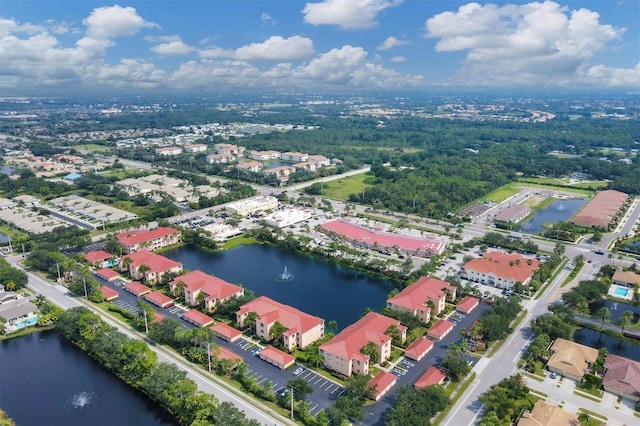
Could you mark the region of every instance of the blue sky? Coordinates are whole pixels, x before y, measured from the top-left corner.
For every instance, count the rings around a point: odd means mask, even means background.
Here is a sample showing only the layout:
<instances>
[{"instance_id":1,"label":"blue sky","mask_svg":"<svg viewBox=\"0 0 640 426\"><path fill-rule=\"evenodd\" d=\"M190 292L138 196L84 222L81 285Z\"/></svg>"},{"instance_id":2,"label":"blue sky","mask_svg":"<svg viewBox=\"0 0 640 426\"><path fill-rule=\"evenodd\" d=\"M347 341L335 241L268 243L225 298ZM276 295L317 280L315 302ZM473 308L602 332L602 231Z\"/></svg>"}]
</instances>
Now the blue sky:
<instances>
[{"instance_id":1,"label":"blue sky","mask_svg":"<svg viewBox=\"0 0 640 426\"><path fill-rule=\"evenodd\" d=\"M434 87L495 86L525 88L553 87L587 89L615 88L637 90L640 86L640 6L638 0L605 0L511 1L475 2L451 0L136 0L115 3L89 0L4 0L0 6L0 96L42 93L105 90L128 93L161 90L215 92L239 89L293 91L302 89L321 91L428 89Z\"/></svg>"}]
</instances>

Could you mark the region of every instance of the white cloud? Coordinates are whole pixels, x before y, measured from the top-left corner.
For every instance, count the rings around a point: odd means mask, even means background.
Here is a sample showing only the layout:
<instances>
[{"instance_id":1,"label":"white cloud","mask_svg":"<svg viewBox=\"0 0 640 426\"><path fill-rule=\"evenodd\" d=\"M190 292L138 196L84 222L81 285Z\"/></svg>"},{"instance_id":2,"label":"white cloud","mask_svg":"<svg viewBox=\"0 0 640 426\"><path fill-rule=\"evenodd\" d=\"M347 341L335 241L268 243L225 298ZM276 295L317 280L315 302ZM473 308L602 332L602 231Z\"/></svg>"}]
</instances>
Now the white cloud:
<instances>
[{"instance_id":1,"label":"white cloud","mask_svg":"<svg viewBox=\"0 0 640 426\"><path fill-rule=\"evenodd\" d=\"M391 49L397 47L404 45L409 44L409 42L405 40L401 40L393 36L390 36L381 44L377 47L377 50L386 51Z\"/></svg>"},{"instance_id":2,"label":"white cloud","mask_svg":"<svg viewBox=\"0 0 640 426\"><path fill-rule=\"evenodd\" d=\"M211 59L220 58L229 58L247 61L288 61L308 59L313 55L315 50L312 40L308 38L297 36L286 38L279 36L273 36L260 43L253 43L240 47L235 50L226 49L218 47L212 47L204 49L199 52L201 58Z\"/></svg>"},{"instance_id":3,"label":"white cloud","mask_svg":"<svg viewBox=\"0 0 640 426\"><path fill-rule=\"evenodd\" d=\"M603 65L599 65L593 66L587 70L585 76L587 80L596 85L602 85L612 87L640 87L640 62L634 68L630 69L608 67Z\"/></svg>"},{"instance_id":4,"label":"white cloud","mask_svg":"<svg viewBox=\"0 0 640 426\"><path fill-rule=\"evenodd\" d=\"M403 56L394 56L389 59L391 62L396 63L406 62L407 60L407 58Z\"/></svg>"},{"instance_id":5,"label":"white cloud","mask_svg":"<svg viewBox=\"0 0 640 426\"><path fill-rule=\"evenodd\" d=\"M404 0L325 0L319 3L307 3L302 11L305 22L314 25L336 25L344 29L364 29L373 27L377 25L376 19L378 14L389 8L399 6Z\"/></svg>"},{"instance_id":6,"label":"white cloud","mask_svg":"<svg viewBox=\"0 0 640 426\"><path fill-rule=\"evenodd\" d=\"M160 87L166 80L167 76L164 71L156 68L155 65L134 59L122 59L118 64L113 66L101 64L97 66L92 66L88 68L85 80L91 84L97 84L101 87L112 87L122 89L150 89Z\"/></svg>"},{"instance_id":7,"label":"white cloud","mask_svg":"<svg viewBox=\"0 0 640 426\"><path fill-rule=\"evenodd\" d=\"M148 27L159 27L157 24L151 23L144 20L133 7L122 7L118 5L103 7L94 9L89 16L83 20L83 24L87 27L87 36L91 38L100 39L106 39L124 36L132 35L138 32L143 28Z\"/></svg>"},{"instance_id":8,"label":"white cloud","mask_svg":"<svg viewBox=\"0 0 640 426\"><path fill-rule=\"evenodd\" d=\"M277 24L277 21L271 17L271 16L269 13L263 12L260 18L263 24L267 25L268 24L273 25Z\"/></svg>"},{"instance_id":9,"label":"white cloud","mask_svg":"<svg viewBox=\"0 0 640 426\"><path fill-rule=\"evenodd\" d=\"M609 43L620 39L625 30L600 23L598 13L585 9L571 10L552 1L546 1L517 5L503 5L470 3L462 6L455 12L447 11L434 16L425 22L426 37L437 38L435 49L439 52L468 51L463 68L457 78L468 84L570 84L575 82L590 59Z\"/></svg>"},{"instance_id":10,"label":"white cloud","mask_svg":"<svg viewBox=\"0 0 640 426\"><path fill-rule=\"evenodd\" d=\"M163 43L161 43L151 48L151 51L161 56L170 56L183 55L188 54L194 50L194 48L186 44L181 40L174 40Z\"/></svg>"}]
</instances>

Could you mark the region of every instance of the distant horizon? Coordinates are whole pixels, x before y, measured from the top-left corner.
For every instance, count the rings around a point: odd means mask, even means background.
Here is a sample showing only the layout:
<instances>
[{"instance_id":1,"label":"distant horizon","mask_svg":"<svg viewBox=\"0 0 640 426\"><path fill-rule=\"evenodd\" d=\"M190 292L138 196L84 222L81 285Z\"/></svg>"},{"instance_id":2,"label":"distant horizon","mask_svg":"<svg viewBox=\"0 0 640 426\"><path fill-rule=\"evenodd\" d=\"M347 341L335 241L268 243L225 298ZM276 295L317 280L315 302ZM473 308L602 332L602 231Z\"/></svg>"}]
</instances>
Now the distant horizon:
<instances>
[{"instance_id":1,"label":"distant horizon","mask_svg":"<svg viewBox=\"0 0 640 426\"><path fill-rule=\"evenodd\" d=\"M640 4L635 0L498 0L478 2L467 0L232 0L129 0L120 4L98 0L5 0L0 11L0 92L5 96L49 96L75 94L150 95L157 93L214 94L247 91L266 94L286 92L331 93L462 91L520 90L549 91L585 91L614 90L640 92Z\"/></svg>"}]
</instances>

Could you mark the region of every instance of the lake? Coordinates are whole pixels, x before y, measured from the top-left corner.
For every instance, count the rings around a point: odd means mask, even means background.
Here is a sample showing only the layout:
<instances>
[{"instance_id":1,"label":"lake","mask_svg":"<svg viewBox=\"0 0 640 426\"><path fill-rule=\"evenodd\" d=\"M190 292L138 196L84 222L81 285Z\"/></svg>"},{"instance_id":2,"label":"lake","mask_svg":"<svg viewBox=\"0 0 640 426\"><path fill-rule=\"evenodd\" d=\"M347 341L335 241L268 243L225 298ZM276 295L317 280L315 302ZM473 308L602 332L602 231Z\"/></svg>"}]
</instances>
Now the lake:
<instances>
[{"instance_id":1,"label":"lake","mask_svg":"<svg viewBox=\"0 0 640 426\"><path fill-rule=\"evenodd\" d=\"M170 426L175 424L165 411L141 393L127 385L55 331L49 331L29 335L0 342L1 363L0 368L0 407L20 426L62 425L67 426L96 426L129 425Z\"/></svg>"},{"instance_id":2,"label":"lake","mask_svg":"<svg viewBox=\"0 0 640 426\"><path fill-rule=\"evenodd\" d=\"M634 324L640 316L640 308L635 307L635 306L619 302L617 302L605 299L601 299L590 304L590 311L592 315L597 316L597 312L600 308L604 307L608 308L611 314L609 321L613 323L620 318L625 311L630 310L634 315Z\"/></svg>"},{"instance_id":3,"label":"lake","mask_svg":"<svg viewBox=\"0 0 640 426\"><path fill-rule=\"evenodd\" d=\"M195 247L185 246L162 252L162 255L182 263L186 269L193 270L199 269L207 273L252 290L256 296L264 295L282 303L290 305L310 314L318 316L328 321L335 320L341 329L358 320L368 306L377 311L386 305L386 297L393 287L390 283L374 276L330 262L284 250L274 246L257 244L237 247L220 253L211 253ZM285 267L295 277L287 283L275 279L283 273Z\"/></svg>"},{"instance_id":4,"label":"lake","mask_svg":"<svg viewBox=\"0 0 640 426\"><path fill-rule=\"evenodd\" d=\"M610 353L640 362L640 346L635 344L625 343L620 344L620 340L617 339L604 334L600 335L600 332L589 329L578 328L573 335L573 340L578 343L594 348L599 349L603 347L606 347Z\"/></svg>"},{"instance_id":5,"label":"lake","mask_svg":"<svg viewBox=\"0 0 640 426\"><path fill-rule=\"evenodd\" d=\"M565 199L553 201L547 208L541 210L534 210L534 214L532 218L524 224L516 229L517 231L532 234L538 234L544 231L545 229L542 225L546 223L551 223L565 221L569 220L588 200L583 199Z\"/></svg>"}]
</instances>

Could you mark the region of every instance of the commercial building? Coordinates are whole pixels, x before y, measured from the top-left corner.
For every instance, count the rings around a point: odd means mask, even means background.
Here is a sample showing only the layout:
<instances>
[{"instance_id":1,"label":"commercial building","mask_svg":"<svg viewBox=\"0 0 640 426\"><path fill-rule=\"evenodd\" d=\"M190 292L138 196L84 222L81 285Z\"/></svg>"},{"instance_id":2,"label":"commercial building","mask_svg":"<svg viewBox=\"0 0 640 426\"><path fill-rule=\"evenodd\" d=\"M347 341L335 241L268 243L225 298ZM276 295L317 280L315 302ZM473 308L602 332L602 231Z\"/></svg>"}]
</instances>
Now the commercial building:
<instances>
[{"instance_id":1,"label":"commercial building","mask_svg":"<svg viewBox=\"0 0 640 426\"><path fill-rule=\"evenodd\" d=\"M387 308L395 310L404 311L408 312L420 319L425 324L429 322L432 315L440 315L444 310L447 297L451 301L455 300L456 294L456 287L452 286L448 283L434 278L423 276L413 284L405 288L398 294L387 300Z\"/></svg>"},{"instance_id":2,"label":"commercial building","mask_svg":"<svg viewBox=\"0 0 640 426\"><path fill-rule=\"evenodd\" d=\"M371 230L366 228L341 219L336 219L320 225L320 229L325 232L338 235L355 245L375 250L383 249L391 253L396 250L407 255L426 257L436 254L441 255L446 247L445 240L418 238Z\"/></svg>"},{"instance_id":3,"label":"commercial building","mask_svg":"<svg viewBox=\"0 0 640 426\"><path fill-rule=\"evenodd\" d=\"M200 304L201 296L207 310L213 311L219 303L223 303L233 297L240 297L244 295L244 289L240 286L229 283L219 278L207 274L199 270L195 270L183 275L177 277L170 282L170 291L173 293L179 285L183 285L183 294L186 302L191 306L196 306Z\"/></svg>"},{"instance_id":4,"label":"commercial building","mask_svg":"<svg viewBox=\"0 0 640 426\"><path fill-rule=\"evenodd\" d=\"M270 196L258 196L250 198L226 204L225 211L228 215L237 215L241 217L246 217L258 213L270 210L275 210L278 206L278 202L277 198Z\"/></svg>"},{"instance_id":5,"label":"commercial building","mask_svg":"<svg viewBox=\"0 0 640 426\"><path fill-rule=\"evenodd\" d=\"M589 227L594 227L606 229L612 222L615 217L623 208L629 197L626 193L613 190L605 190L597 193L570 221L577 225Z\"/></svg>"},{"instance_id":6,"label":"commercial building","mask_svg":"<svg viewBox=\"0 0 640 426\"><path fill-rule=\"evenodd\" d=\"M143 280L148 283L154 283L159 282L164 274L169 273L179 274L182 270L182 264L148 251L143 250L128 254L122 258L121 267L127 268L131 277L136 280Z\"/></svg>"},{"instance_id":7,"label":"commercial building","mask_svg":"<svg viewBox=\"0 0 640 426\"><path fill-rule=\"evenodd\" d=\"M580 381L584 375L596 361L599 355L598 350L593 348L564 339L558 337L551 347L551 355L547 364L547 369L560 375L576 381Z\"/></svg>"},{"instance_id":8,"label":"commercial building","mask_svg":"<svg viewBox=\"0 0 640 426\"><path fill-rule=\"evenodd\" d=\"M399 321L370 311L360 320L346 328L336 336L319 347L319 353L322 358L325 367L346 376L353 374L369 374L370 356L363 353L362 351L368 343L372 343L377 354L378 362L382 363L389 358L392 344L392 337L388 334L391 327L395 326L403 343L406 339L407 328L401 325Z\"/></svg>"},{"instance_id":9,"label":"commercial building","mask_svg":"<svg viewBox=\"0 0 640 426\"><path fill-rule=\"evenodd\" d=\"M125 254L132 253L141 250L146 250L151 251L180 243L181 234L180 230L168 227L159 227L152 230L139 229L139 230L127 231L116 235L116 240L123 245L123 250Z\"/></svg>"},{"instance_id":10,"label":"commercial building","mask_svg":"<svg viewBox=\"0 0 640 426\"><path fill-rule=\"evenodd\" d=\"M532 214L533 210L529 207L524 205L515 204L505 209L501 212L496 215L493 221L500 222L517 223L521 221L531 214Z\"/></svg>"},{"instance_id":11,"label":"commercial building","mask_svg":"<svg viewBox=\"0 0 640 426\"><path fill-rule=\"evenodd\" d=\"M482 258L473 259L463 266L461 272L461 276L471 281L477 282L505 289L511 289L518 282L524 285L528 285L535 271L541 263L538 259L528 259L516 253L512 254L496 251L487 252Z\"/></svg>"},{"instance_id":12,"label":"commercial building","mask_svg":"<svg viewBox=\"0 0 640 426\"><path fill-rule=\"evenodd\" d=\"M312 212L310 209L302 208L288 208L290 209L278 210L269 214L262 219L266 224L278 228L283 228L312 218Z\"/></svg>"},{"instance_id":13,"label":"commercial building","mask_svg":"<svg viewBox=\"0 0 640 426\"><path fill-rule=\"evenodd\" d=\"M249 326L245 321L250 313L256 313L255 326L257 335L267 341L274 339L271 330L277 322L286 329L282 334L282 343L289 351L296 347L302 349L324 336L325 325L324 319L310 315L288 305L282 304L264 296L261 296L241 306L236 314L237 322L241 328Z\"/></svg>"}]
</instances>

